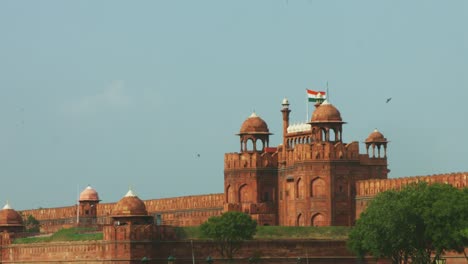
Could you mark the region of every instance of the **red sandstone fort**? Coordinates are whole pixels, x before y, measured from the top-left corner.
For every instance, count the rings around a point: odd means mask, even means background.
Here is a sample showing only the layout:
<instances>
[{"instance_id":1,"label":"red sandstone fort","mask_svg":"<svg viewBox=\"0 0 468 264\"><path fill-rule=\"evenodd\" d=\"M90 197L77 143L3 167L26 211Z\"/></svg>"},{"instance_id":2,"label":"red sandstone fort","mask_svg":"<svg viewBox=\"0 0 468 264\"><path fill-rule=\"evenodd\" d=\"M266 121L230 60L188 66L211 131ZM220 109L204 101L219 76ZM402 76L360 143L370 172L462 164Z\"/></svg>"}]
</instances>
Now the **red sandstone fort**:
<instances>
[{"instance_id":1,"label":"red sandstone fort","mask_svg":"<svg viewBox=\"0 0 468 264\"><path fill-rule=\"evenodd\" d=\"M161 261L177 248L180 255L188 256L193 248L183 241L178 241L172 228L176 226L198 226L212 216L217 216L227 211L240 211L249 214L261 225L304 226L351 226L370 201L377 193L390 189L398 189L410 183L419 181L447 183L460 188L467 187L468 173L457 173L392 179L388 179L387 156L387 139L377 130L371 132L365 140L365 151L361 154L358 141L347 143L342 141L343 126L344 122L338 109L325 100L317 103L309 123L291 125L289 119L290 111L288 99L282 101L282 145L269 146L270 131L265 121L254 113L244 121L238 134L240 141L240 152L224 154L224 193L149 200L141 201L131 190L117 203L101 203L97 191L88 186L80 195L79 204L58 208L43 208L17 212L7 204L0 212L0 235L1 254L0 263L49 263L53 261L64 263L137 263L143 256L148 257L156 263L168 263ZM14 237L22 233L24 219L31 215L39 221L42 233L52 233L64 227L81 226L93 226L103 230L104 240L82 243L78 242L23 245L10 243ZM307 248L317 263L354 263L355 259L346 249L343 242L292 241L272 242L258 242L254 244L273 260L274 256L297 256L299 248ZM195 248L206 256L211 253L209 242L196 242ZM453 259L450 263L465 263Z\"/></svg>"}]
</instances>

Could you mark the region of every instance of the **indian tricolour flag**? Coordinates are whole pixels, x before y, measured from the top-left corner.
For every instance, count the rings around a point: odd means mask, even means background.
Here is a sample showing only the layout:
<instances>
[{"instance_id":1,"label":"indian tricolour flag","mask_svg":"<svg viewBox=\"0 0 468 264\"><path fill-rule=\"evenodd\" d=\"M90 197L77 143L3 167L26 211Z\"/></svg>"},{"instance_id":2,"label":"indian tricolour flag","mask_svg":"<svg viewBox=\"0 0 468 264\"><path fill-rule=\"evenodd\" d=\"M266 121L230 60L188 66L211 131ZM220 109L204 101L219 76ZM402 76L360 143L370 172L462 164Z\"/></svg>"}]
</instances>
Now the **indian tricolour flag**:
<instances>
[{"instance_id":1,"label":"indian tricolour flag","mask_svg":"<svg viewBox=\"0 0 468 264\"><path fill-rule=\"evenodd\" d=\"M308 97L308 101L311 102L316 102L318 100L324 100L326 97L326 92L322 91L315 91L307 89L306 89Z\"/></svg>"}]
</instances>

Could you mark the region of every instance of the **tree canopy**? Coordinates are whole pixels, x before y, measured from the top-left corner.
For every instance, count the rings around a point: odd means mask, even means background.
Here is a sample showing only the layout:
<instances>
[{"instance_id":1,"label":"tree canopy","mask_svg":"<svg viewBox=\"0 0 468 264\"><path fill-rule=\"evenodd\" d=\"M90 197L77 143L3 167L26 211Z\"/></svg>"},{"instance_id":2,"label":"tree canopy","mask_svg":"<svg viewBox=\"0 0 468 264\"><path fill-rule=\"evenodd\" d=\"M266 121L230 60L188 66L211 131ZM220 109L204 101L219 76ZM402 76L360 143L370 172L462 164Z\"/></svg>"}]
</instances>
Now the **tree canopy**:
<instances>
[{"instance_id":1,"label":"tree canopy","mask_svg":"<svg viewBox=\"0 0 468 264\"><path fill-rule=\"evenodd\" d=\"M256 232L257 223L247 214L239 212L226 212L220 216L210 217L206 222L201 225L201 231L204 236L216 242L219 251L222 256L232 259L234 254L240 248L242 241L252 239Z\"/></svg>"},{"instance_id":2,"label":"tree canopy","mask_svg":"<svg viewBox=\"0 0 468 264\"><path fill-rule=\"evenodd\" d=\"M350 233L347 246L360 257L369 254L377 258L389 258L394 263L436 263L444 252L451 251L464 252L464 248L468 243L467 231L468 227L468 191L459 189L447 184L433 184L419 183L406 186L401 191L391 190L378 194L370 203L367 209L363 212Z\"/></svg>"}]
</instances>

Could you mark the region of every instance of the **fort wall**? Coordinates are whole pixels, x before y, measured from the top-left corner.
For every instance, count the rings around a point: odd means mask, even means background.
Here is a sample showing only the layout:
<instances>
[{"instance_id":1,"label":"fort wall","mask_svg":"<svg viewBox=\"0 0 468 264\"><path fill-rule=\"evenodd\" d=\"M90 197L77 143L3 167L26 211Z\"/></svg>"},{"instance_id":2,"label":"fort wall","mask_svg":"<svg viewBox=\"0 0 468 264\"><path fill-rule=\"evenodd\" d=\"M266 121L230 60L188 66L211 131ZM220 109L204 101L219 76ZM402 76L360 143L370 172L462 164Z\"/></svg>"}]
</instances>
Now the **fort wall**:
<instances>
[{"instance_id":1,"label":"fort wall","mask_svg":"<svg viewBox=\"0 0 468 264\"><path fill-rule=\"evenodd\" d=\"M143 256L150 260L148 263L159 264L167 264L167 258L171 255L175 257L175 264L192 264L192 251L196 263L205 263L205 259L210 256L214 259L214 263L228 263L220 255L216 249L216 244L209 241L106 241L90 241L88 242L60 242L6 245L2 249L2 262L11 264L20 263L86 263L90 264L99 263L117 263L121 264L134 263L141 263ZM260 257L260 263L272 263L276 264L291 263L297 263L297 257L301 258L303 263L327 264L334 263L340 264L357 263L357 258L347 250L345 241L297 240L284 240L278 241L260 240L246 241L236 255L236 263L249 263L248 259L253 256ZM463 254L450 253L445 256L450 264L466 263ZM373 258L366 258L363 263L390 263L384 260L377 261Z\"/></svg>"},{"instance_id":2,"label":"fort wall","mask_svg":"<svg viewBox=\"0 0 468 264\"><path fill-rule=\"evenodd\" d=\"M356 216L358 217L367 207L369 202L379 193L391 189L398 190L411 183L426 182L430 184L435 183L442 183L449 184L457 188L461 188L468 187L468 172L462 172L458 173L440 174L435 175L407 177L403 178L383 179L375 179L356 181Z\"/></svg>"},{"instance_id":3,"label":"fort wall","mask_svg":"<svg viewBox=\"0 0 468 264\"><path fill-rule=\"evenodd\" d=\"M4 246L2 250L2 263L123 263L140 263L143 257L150 259L152 263L167 263L167 258L171 255L176 258L175 263L192 263L192 251L196 262L205 262L206 257L211 256L215 259L215 263L219 263L222 258L216 249L216 244L208 241L169 241L165 242L159 241L91 241L89 242L56 242L50 243L16 244ZM357 258L347 251L344 241L287 240L283 241L254 241L245 242L237 255L241 260L235 263L248 263L248 258L256 255L268 263L296 263L297 258L300 257L305 260L307 256L315 263L355 263Z\"/></svg>"},{"instance_id":4,"label":"fort wall","mask_svg":"<svg viewBox=\"0 0 468 264\"><path fill-rule=\"evenodd\" d=\"M160 224L182 226L194 226L199 225L212 216L220 215L223 210L224 194L214 194L187 196L181 197L144 200L148 213L160 219ZM66 228L76 225L77 221L77 205L73 206L52 208L43 208L20 211L24 218L30 215L40 221L41 227L41 231L47 233L54 232L63 227ZM97 214L95 219L80 217L80 223L86 223L89 225L104 225L110 223L109 217L112 213L115 203L104 203L102 204L97 204Z\"/></svg>"}]
</instances>

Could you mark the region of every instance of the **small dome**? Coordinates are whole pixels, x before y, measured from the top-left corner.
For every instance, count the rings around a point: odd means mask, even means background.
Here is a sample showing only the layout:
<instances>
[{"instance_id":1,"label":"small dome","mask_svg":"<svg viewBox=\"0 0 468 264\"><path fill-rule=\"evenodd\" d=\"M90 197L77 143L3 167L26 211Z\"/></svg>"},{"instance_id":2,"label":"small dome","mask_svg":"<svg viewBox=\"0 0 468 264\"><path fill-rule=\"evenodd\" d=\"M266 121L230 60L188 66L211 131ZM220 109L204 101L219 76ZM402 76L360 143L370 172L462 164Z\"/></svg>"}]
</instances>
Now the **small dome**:
<instances>
[{"instance_id":1,"label":"small dome","mask_svg":"<svg viewBox=\"0 0 468 264\"><path fill-rule=\"evenodd\" d=\"M375 129L368 137L365 141L366 143L375 142L387 142L387 140L382 133Z\"/></svg>"},{"instance_id":2,"label":"small dome","mask_svg":"<svg viewBox=\"0 0 468 264\"><path fill-rule=\"evenodd\" d=\"M282 101L282 105L289 105L289 102L287 98L284 98Z\"/></svg>"},{"instance_id":3,"label":"small dome","mask_svg":"<svg viewBox=\"0 0 468 264\"><path fill-rule=\"evenodd\" d=\"M82 191L79 197L79 201L99 201L99 196L96 190L90 186L88 186Z\"/></svg>"},{"instance_id":4,"label":"small dome","mask_svg":"<svg viewBox=\"0 0 468 264\"><path fill-rule=\"evenodd\" d=\"M254 112L244 121L241 127L239 135L240 134L270 134L269 131L268 127L266 123L263 119L258 116Z\"/></svg>"},{"instance_id":5,"label":"small dome","mask_svg":"<svg viewBox=\"0 0 468 264\"><path fill-rule=\"evenodd\" d=\"M23 226L23 221L21 216L18 212L11 208L8 202L7 203L0 212L0 226Z\"/></svg>"},{"instance_id":6,"label":"small dome","mask_svg":"<svg viewBox=\"0 0 468 264\"><path fill-rule=\"evenodd\" d=\"M143 201L136 196L132 191L133 190L129 190L125 196L116 204L112 212L112 216L118 216L122 217L133 216L148 216L148 211L147 213L146 207Z\"/></svg>"},{"instance_id":7,"label":"small dome","mask_svg":"<svg viewBox=\"0 0 468 264\"><path fill-rule=\"evenodd\" d=\"M341 114L340 113L338 109L327 101L324 101L321 105L316 108L313 113L312 116L311 122L318 122L316 123L323 122L342 122Z\"/></svg>"}]
</instances>

